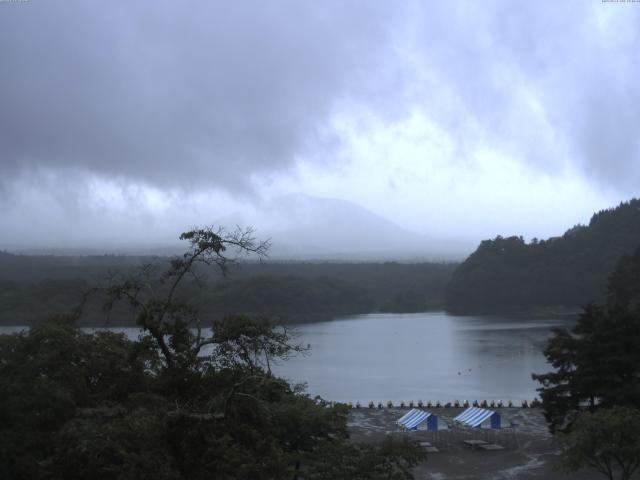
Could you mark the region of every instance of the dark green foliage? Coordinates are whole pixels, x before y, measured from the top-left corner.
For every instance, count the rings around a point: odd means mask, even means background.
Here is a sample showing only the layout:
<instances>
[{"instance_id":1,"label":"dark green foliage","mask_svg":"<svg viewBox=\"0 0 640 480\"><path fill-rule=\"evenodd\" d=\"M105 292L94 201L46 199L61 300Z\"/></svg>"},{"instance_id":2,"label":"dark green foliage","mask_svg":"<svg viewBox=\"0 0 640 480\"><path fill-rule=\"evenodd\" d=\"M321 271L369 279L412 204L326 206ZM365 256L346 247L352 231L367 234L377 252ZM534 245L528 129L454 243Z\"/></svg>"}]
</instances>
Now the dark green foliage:
<instances>
[{"instance_id":1,"label":"dark green foliage","mask_svg":"<svg viewBox=\"0 0 640 480\"><path fill-rule=\"evenodd\" d=\"M497 238L483 241L475 252L456 269L448 286L447 299L448 308L453 312L466 313L528 310L541 307L581 307L589 303L602 301L606 280L623 254L631 254L640 244L640 200L634 199L615 208L599 212L593 216L588 226L577 226L569 230L561 237L527 243L520 237Z\"/></svg>"},{"instance_id":2,"label":"dark green foliage","mask_svg":"<svg viewBox=\"0 0 640 480\"><path fill-rule=\"evenodd\" d=\"M125 408L119 406L87 409L80 411L76 417L65 423L53 438L55 450L50 459L50 471L54 478L76 478L81 479L104 478L176 479L181 478L178 469L173 465L175 460L167 454L169 447L166 436L169 430L169 420L164 410L156 408Z\"/></svg>"},{"instance_id":3,"label":"dark green foliage","mask_svg":"<svg viewBox=\"0 0 640 480\"><path fill-rule=\"evenodd\" d=\"M86 334L62 320L44 322L25 334L0 336L0 478L7 479L55 478L108 479L292 478L297 467L308 478L326 478L325 472L338 472L336 478L410 478L410 467L423 458L414 447L385 444L378 446L352 446L346 439L346 406L332 406L297 391L261 367L257 359L283 357L291 353L287 337L266 324L235 316L215 325L210 339L214 354L190 364L165 362L149 337L133 342L120 335L106 333ZM335 458L326 456L326 452L340 453L343 464L333 464ZM353 469L363 472L352 477Z\"/></svg>"},{"instance_id":4,"label":"dark green foliage","mask_svg":"<svg viewBox=\"0 0 640 480\"><path fill-rule=\"evenodd\" d=\"M615 270L609 279L607 290L607 301L609 305L613 305L634 310L640 310L640 246L633 255L623 255L618 262Z\"/></svg>"},{"instance_id":5,"label":"dark green foliage","mask_svg":"<svg viewBox=\"0 0 640 480\"><path fill-rule=\"evenodd\" d=\"M0 280L0 323L15 325L28 325L39 319L47 318L49 314L67 312L81 301L83 292L89 290L90 285L87 281L80 279L71 279L59 278L57 279L40 279L36 282L11 280Z\"/></svg>"},{"instance_id":6,"label":"dark green foliage","mask_svg":"<svg viewBox=\"0 0 640 480\"><path fill-rule=\"evenodd\" d=\"M622 480L629 480L640 467L640 410L620 407L615 407L610 409L601 409L594 413L588 412L581 413L575 421L570 432L558 435L557 439L562 449L560 464L562 468L569 472L573 472L585 467L593 468L611 480L618 478Z\"/></svg>"},{"instance_id":7,"label":"dark green foliage","mask_svg":"<svg viewBox=\"0 0 640 480\"><path fill-rule=\"evenodd\" d=\"M198 269L198 280L190 276L182 281L181 295L203 315L212 318L234 313L267 315L279 323L297 323L332 319L338 316L377 311L392 312L413 312L444 308L444 288L456 264L423 263L418 264L384 263L307 263L245 262L237 268L225 261L224 266L231 275L226 277L208 270ZM1 254L0 259L0 325L28 325L53 313L67 312L83 300L83 294L93 286L113 283L113 272L119 272L120 278L138 275L141 264L159 272L172 267L167 258L111 256L71 257L35 257ZM101 301L94 296L85 303L81 322L86 325L105 325L105 318ZM109 320L109 325L134 325L136 320L121 306L116 306ZM173 261L182 262L182 257Z\"/></svg>"},{"instance_id":8,"label":"dark green foliage","mask_svg":"<svg viewBox=\"0 0 640 480\"><path fill-rule=\"evenodd\" d=\"M407 440L386 439L380 445L360 444L339 445L334 443L326 444L311 455L309 469L304 478L316 480L349 480L386 479L401 480L414 478L411 472L412 468L421 462L426 460L426 455L421 447Z\"/></svg>"},{"instance_id":9,"label":"dark green foliage","mask_svg":"<svg viewBox=\"0 0 640 480\"><path fill-rule=\"evenodd\" d=\"M601 306L591 305L585 308L576 325L571 330L557 329L548 344L545 354L555 371L532 376L543 384L539 389L545 416L562 449L560 466L571 472L587 466L595 469L610 479L618 478L628 480L640 466L640 323L640 307L638 300L640 293L640 247L633 256L622 256L609 280L607 291L608 304Z\"/></svg>"},{"instance_id":10,"label":"dark green foliage","mask_svg":"<svg viewBox=\"0 0 640 480\"><path fill-rule=\"evenodd\" d=\"M55 447L54 438L63 427L78 415L80 410L94 405L120 401L145 388L148 359L156 354L144 347L144 343L133 344L120 335L109 333L93 335L82 334L65 319L59 318L36 326L27 334L0 336L0 463L0 478L37 478L40 473L39 462L52 458Z\"/></svg>"},{"instance_id":11,"label":"dark green foliage","mask_svg":"<svg viewBox=\"0 0 640 480\"><path fill-rule=\"evenodd\" d=\"M206 311L215 312L219 314L239 313L254 314L258 313L272 317L288 320L303 319L328 319L334 316L366 312L370 312L374 309L372 299L364 289L336 278L302 278L290 276L260 276L249 279L230 281L215 286L204 301L202 307Z\"/></svg>"},{"instance_id":12,"label":"dark green foliage","mask_svg":"<svg viewBox=\"0 0 640 480\"><path fill-rule=\"evenodd\" d=\"M442 305L428 298L423 292L412 290L408 291L399 292L391 299L382 304L380 307L380 312L399 313L412 313L425 311L425 309L434 309L441 308Z\"/></svg>"},{"instance_id":13,"label":"dark green foliage","mask_svg":"<svg viewBox=\"0 0 640 480\"><path fill-rule=\"evenodd\" d=\"M240 235L225 236L208 229L197 229L182 236L190 242L190 249L181 257L173 260L164 273L147 266L136 275L119 277L107 290L107 307L112 308L119 302L127 305L143 333L136 342L114 333L83 333L73 324L82 310L34 326L28 333L0 336L0 479L224 479L289 478L334 470L339 478L349 478L354 471L349 462L342 468L321 452L359 452L355 478L410 478L410 467L423 458L410 446L388 444L355 448L347 442L346 407L311 398L271 373L271 363L305 350L291 343L287 329L272 327L268 322L235 315L211 322L211 329L204 329L197 311L182 298L182 281L193 272L196 264L226 266L222 253L227 248L261 252L250 236Z\"/></svg>"},{"instance_id":14,"label":"dark green foliage","mask_svg":"<svg viewBox=\"0 0 640 480\"><path fill-rule=\"evenodd\" d=\"M351 289L365 293L370 303L370 310L358 312L365 313L372 311L392 311L396 312L413 311L423 311L431 309L442 309L444 305L445 287L457 265L452 263L422 263L410 264L391 262L383 263L265 263L258 265L243 265L234 272L234 277L244 279L257 276L278 277L294 277L301 280L322 281L332 281L336 285L349 284ZM354 297L355 305L368 306L360 302L363 295L359 292Z\"/></svg>"},{"instance_id":15,"label":"dark green foliage","mask_svg":"<svg viewBox=\"0 0 640 480\"><path fill-rule=\"evenodd\" d=\"M589 305L571 331L556 330L545 350L546 357L554 368L553 372L534 376L543 386L539 389L547 420L553 429L566 427L572 421L572 417L581 405L606 407L616 405L640 407L640 320L638 313L618 308L611 309Z\"/></svg>"},{"instance_id":16,"label":"dark green foliage","mask_svg":"<svg viewBox=\"0 0 640 480\"><path fill-rule=\"evenodd\" d=\"M640 310L636 301L639 284L635 283L640 273L639 248L632 257L623 257L611 277L608 288L609 303L603 306L591 305L586 307L572 330L557 329L545 349L545 355L555 371L533 377L541 383L540 392L546 416L552 430L569 427L576 413L584 406L591 409L618 406L640 408Z\"/></svg>"}]
</instances>

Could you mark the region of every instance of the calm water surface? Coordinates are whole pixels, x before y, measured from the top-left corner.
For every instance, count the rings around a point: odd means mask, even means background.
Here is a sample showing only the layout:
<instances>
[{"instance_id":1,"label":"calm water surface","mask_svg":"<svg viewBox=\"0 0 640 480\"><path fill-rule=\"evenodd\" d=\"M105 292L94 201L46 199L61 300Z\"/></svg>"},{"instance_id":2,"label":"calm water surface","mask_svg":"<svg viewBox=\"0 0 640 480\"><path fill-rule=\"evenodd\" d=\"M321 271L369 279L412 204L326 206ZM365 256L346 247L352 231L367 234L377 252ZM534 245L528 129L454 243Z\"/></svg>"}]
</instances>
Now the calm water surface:
<instances>
[{"instance_id":1,"label":"calm water surface","mask_svg":"<svg viewBox=\"0 0 640 480\"><path fill-rule=\"evenodd\" d=\"M296 382L307 381L309 392L337 401L367 401L451 400L498 399L518 401L535 398L537 385L531 378L531 372L546 372L550 369L542 352L552 327L567 324L564 320L528 320L491 317L458 317L440 313L420 313L416 314L377 314L361 315L333 321L296 326L300 343L312 345L310 356L292 359L278 368L278 373Z\"/></svg>"},{"instance_id":2,"label":"calm water surface","mask_svg":"<svg viewBox=\"0 0 640 480\"><path fill-rule=\"evenodd\" d=\"M544 372L550 370L541 351L552 327L566 325L566 320L532 320L474 316L470 317L459 317L430 312L413 314L371 314L354 316L326 322L294 326L298 335L295 342L312 346L309 354L294 358L277 366L276 372L294 382L307 382L309 393L338 401L433 401L497 399L518 401L535 397L537 384L531 380L531 372ZM138 328L114 328L132 338L138 338ZM0 333L19 331L21 327L0 327Z\"/></svg>"}]
</instances>

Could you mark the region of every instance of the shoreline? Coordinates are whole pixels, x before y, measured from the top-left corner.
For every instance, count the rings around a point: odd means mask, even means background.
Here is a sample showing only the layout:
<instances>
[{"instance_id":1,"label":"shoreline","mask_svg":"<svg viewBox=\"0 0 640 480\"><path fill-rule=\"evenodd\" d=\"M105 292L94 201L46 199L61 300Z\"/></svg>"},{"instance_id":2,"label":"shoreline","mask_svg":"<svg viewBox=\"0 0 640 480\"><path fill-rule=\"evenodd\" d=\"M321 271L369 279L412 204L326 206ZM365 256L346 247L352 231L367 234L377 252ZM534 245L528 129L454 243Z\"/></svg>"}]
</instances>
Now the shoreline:
<instances>
[{"instance_id":1,"label":"shoreline","mask_svg":"<svg viewBox=\"0 0 640 480\"><path fill-rule=\"evenodd\" d=\"M455 427L451 429L445 428L465 408L445 408L429 410L439 417L439 432L428 432L423 430L403 431L395 423L408 409L379 409L350 409L347 426L352 442L379 442L390 436L400 438L404 437L416 442L427 441L437 448L438 452L428 453L427 461L415 467L413 473L416 479L455 480L481 478L485 479L544 478L548 480L596 480L602 477L597 472L583 471L568 475L556 468L558 451L549 432L541 410L537 408L500 408L492 409L501 414L503 428L498 430ZM496 451L485 451L467 446L464 441L470 439L482 440L499 445L504 448Z\"/></svg>"},{"instance_id":2,"label":"shoreline","mask_svg":"<svg viewBox=\"0 0 640 480\"><path fill-rule=\"evenodd\" d=\"M441 305L436 308L432 308L416 311L378 311L351 313L341 313L331 314L321 313L293 314L286 316L283 322L275 314L272 319L273 325L280 326L294 327L298 325L308 325L316 323L340 321L344 319L360 315L391 315L439 313L454 317L486 317L505 318L510 317L516 320L534 320L547 319L570 320L577 318L582 311L580 307L535 307L518 310L467 311L463 310L448 309L445 305ZM118 321L118 319L110 319L109 321L97 320L91 320L79 323L78 328L133 328L137 327L134 321ZM0 327L9 328L27 328L46 319L25 318L19 323L0 321ZM255 313L245 313L249 316L260 316Z\"/></svg>"}]
</instances>

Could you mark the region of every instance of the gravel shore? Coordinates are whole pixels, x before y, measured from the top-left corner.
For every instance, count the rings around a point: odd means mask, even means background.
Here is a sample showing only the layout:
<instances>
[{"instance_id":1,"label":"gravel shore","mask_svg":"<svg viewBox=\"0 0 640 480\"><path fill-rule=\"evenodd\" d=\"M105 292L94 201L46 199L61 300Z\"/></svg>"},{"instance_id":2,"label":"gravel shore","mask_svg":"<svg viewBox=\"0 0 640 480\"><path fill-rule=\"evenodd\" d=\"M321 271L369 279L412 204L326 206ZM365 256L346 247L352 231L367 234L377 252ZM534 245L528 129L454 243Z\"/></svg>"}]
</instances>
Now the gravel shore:
<instances>
[{"instance_id":1,"label":"gravel shore","mask_svg":"<svg viewBox=\"0 0 640 480\"><path fill-rule=\"evenodd\" d=\"M542 412L535 408L501 408L491 409L501 414L503 428L499 430L483 429L447 428L452 422L452 418L462 412L462 408L441 408L429 410L438 417L440 429L437 433L420 430L404 432L395 423L408 409L391 408L377 409L360 408L350 411L348 426L353 442L368 442L379 441L388 436L406 436L414 441L428 442L438 449L438 453L429 453L427 462L417 467L414 472L416 479L496 479L519 479L544 478L548 480L596 480L602 478L600 474L589 471L567 474L555 468L558 452L547 429ZM482 440L505 448L495 451L485 451L467 446L464 440Z\"/></svg>"}]
</instances>

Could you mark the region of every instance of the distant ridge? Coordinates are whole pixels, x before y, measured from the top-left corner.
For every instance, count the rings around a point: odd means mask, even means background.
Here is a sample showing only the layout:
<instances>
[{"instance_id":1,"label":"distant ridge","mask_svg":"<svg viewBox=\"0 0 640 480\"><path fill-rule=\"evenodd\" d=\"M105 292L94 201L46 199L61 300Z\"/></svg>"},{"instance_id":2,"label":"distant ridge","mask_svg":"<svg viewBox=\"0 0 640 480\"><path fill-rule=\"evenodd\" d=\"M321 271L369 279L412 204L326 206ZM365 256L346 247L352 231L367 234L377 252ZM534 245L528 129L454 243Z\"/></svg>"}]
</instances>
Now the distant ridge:
<instances>
[{"instance_id":1,"label":"distant ridge","mask_svg":"<svg viewBox=\"0 0 640 480\"><path fill-rule=\"evenodd\" d=\"M272 224L260 227L272 240L271 257L279 259L319 259L339 261L352 260L364 261L381 260L414 261L437 260L461 260L470 250L475 242L466 239L442 238L419 234L404 228L390 220L361 206L343 199L323 198L300 194L292 194L273 199L262 207L261 216Z\"/></svg>"},{"instance_id":2,"label":"distant ridge","mask_svg":"<svg viewBox=\"0 0 640 480\"><path fill-rule=\"evenodd\" d=\"M616 207L597 212L592 217L588 226L577 225L566 231L563 236L542 240L533 239L529 244L520 237L503 237L482 241L478 248L455 270L447 290L447 308L454 313L494 313L510 311L550 311L556 307L571 308L581 307L591 302L602 302L607 278L611 273L622 255L631 254L640 244L640 199L635 198Z\"/></svg>"}]
</instances>

